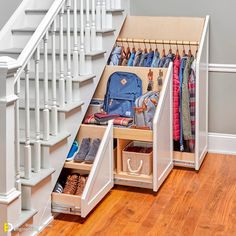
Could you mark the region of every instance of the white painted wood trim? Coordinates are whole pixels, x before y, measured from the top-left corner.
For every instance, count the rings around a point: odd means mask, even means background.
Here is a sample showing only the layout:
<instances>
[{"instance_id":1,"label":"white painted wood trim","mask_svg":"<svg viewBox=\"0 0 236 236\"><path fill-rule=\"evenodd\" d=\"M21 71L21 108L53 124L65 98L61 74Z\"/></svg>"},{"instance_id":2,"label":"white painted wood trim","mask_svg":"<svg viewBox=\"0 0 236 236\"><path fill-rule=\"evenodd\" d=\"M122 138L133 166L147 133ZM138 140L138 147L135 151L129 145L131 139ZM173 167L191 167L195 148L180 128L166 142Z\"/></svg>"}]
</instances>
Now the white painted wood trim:
<instances>
[{"instance_id":1,"label":"white painted wood trim","mask_svg":"<svg viewBox=\"0 0 236 236\"><path fill-rule=\"evenodd\" d=\"M232 134L213 133L209 133L208 135L209 143L208 152L211 153L215 153L232 155L236 155L236 135Z\"/></svg>"},{"instance_id":2,"label":"white painted wood trim","mask_svg":"<svg viewBox=\"0 0 236 236\"><path fill-rule=\"evenodd\" d=\"M229 73L236 73L236 64L211 64L210 62L209 67L209 72L214 72Z\"/></svg>"}]
</instances>

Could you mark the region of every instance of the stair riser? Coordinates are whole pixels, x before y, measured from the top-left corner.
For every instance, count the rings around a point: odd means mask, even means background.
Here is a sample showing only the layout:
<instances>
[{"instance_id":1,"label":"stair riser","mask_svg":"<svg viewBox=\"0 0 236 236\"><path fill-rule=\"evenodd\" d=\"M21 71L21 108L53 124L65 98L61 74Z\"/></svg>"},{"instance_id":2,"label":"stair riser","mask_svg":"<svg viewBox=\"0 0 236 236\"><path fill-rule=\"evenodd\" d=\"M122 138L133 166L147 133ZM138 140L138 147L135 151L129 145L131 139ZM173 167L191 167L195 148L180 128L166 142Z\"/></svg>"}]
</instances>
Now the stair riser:
<instances>
[{"instance_id":1,"label":"stair riser","mask_svg":"<svg viewBox=\"0 0 236 236\"><path fill-rule=\"evenodd\" d=\"M86 56L85 61L85 70L86 74L92 74L92 69L91 71L92 63L92 62L98 59L99 58L104 58L104 54L98 54L100 55L92 56ZM39 72L43 73L44 71L44 69L43 62L44 64L43 55L41 55L41 59L39 63ZM48 72L51 73L52 73L52 65L51 54L49 54L48 57ZM60 65L59 56L57 53L56 58L56 72L59 72L60 70ZM4 54L4 56L8 56L17 59L19 55L20 54L15 54L12 53L8 54ZM66 64L67 66L67 58L65 54L64 59L64 70L66 74L67 69ZM32 58L30 61L30 70L33 71L35 62L34 61ZM72 63L71 67L71 73L73 77L73 57L71 54L71 59ZM79 72L80 70L80 65L78 64ZM79 58L78 61L80 60Z\"/></svg>"},{"instance_id":2,"label":"stair riser","mask_svg":"<svg viewBox=\"0 0 236 236\"><path fill-rule=\"evenodd\" d=\"M30 33L26 32L21 32L19 33L14 33L13 36L13 45L17 48L24 48L27 42L28 42L32 35ZM60 47L59 34L56 34L56 48L59 49ZM65 34L63 38L64 43L63 44L65 50L67 47L67 37ZM73 51L74 45L73 35L71 33L71 38L70 43L71 41L71 47ZM52 48L52 44L51 37L49 37L48 44L48 48L50 49ZM78 36L78 47L80 46L80 42L79 35ZM40 47L43 49L43 40Z\"/></svg>"},{"instance_id":3,"label":"stair riser","mask_svg":"<svg viewBox=\"0 0 236 236\"><path fill-rule=\"evenodd\" d=\"M39 209L38 213L33 217L33 219L32 224L39 229L39 226L43 225L45 221L47 221L50 216L51 218L51 194L52 188L51 184L52 178L53 177L49 176L37 185L34 187L22 186L22 195L24 195L24 198L22 198L22 204L23 208L30 209L34 208L35 209ZM41 207L44 206L44 208Z\"/></svg>"}]
</instances>

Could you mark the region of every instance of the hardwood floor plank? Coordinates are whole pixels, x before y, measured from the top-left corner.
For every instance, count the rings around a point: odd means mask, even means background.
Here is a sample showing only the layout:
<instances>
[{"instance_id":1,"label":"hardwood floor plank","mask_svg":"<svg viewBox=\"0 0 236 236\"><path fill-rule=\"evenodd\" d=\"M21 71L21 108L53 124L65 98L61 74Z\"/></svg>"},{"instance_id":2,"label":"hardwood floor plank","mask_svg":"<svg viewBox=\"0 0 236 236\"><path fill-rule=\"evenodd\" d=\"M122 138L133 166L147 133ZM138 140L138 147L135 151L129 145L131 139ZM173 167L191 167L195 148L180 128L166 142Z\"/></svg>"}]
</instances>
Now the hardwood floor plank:
<instances>
[{"instance_id":1,"label":"hardwood floor plank","mask_svg":"<svg viewBox=\"0 0 236 236\"><path fill-rule=\"evenodd\" d=\"M236 156L208 154L199 173L185 169L174 169L157 194L154 194L151 190L125 187L115 187L110 193L86 219L82 219L81 217L61 214L52 222L51 226L42 232L39 236L100 236L141 236L145 235L156 236L209 236L213 235L228 236L232 236L236 235Z\"/></svg>"}]
</instances>

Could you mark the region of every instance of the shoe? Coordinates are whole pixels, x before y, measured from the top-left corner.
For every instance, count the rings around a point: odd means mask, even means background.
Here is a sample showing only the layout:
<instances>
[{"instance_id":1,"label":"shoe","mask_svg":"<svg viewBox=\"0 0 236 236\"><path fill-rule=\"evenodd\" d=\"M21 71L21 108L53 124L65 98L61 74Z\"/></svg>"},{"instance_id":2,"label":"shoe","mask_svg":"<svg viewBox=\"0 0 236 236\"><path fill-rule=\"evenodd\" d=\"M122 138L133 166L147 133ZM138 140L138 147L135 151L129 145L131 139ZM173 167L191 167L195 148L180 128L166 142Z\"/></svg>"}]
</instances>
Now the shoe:
<instances>
[{"instance_id":1,"label":"shoe","mask_svg":"<svg viewBox=\"0 0 236 236\"><path fill-rule=\"evenodd\" d=\"M87 177L83 176L80 176L79 179L79 181L75 195L82 195L83 192L87 181Z\"/></svg>"},{"instance_id":2,"label":"shoe","mask_svg":"<svg viewBox=\"0 0 236 236\"><path fill-rule=\"evenodd\" d=\"M58 182L57 182L54 188L53 192L60 193L64 192L63 191L63 188L61 184Z\"/></svg>"},{"instance_id":3,"label":"shoe","mask_svg":"<svg viewBox=\"0 0 236 236\"><path fill-rule=\"evenodd\" d=\"M85 163L88 164L93 164L94 161L98 150L100 145L101 141L100 139L94 139L92 143L91 147L88 154L87 155L85 159Z\"/></svg>"},{"instance_id":4,"label":"shoe","mask_svg":"<svg viewBox=\"0 0 236 236\"><path fill-rule=\"evenodd\" d=\"M90 149L90 138L84 138L82 141L81 145L80 146L79 152L77 154L74 159L75 162L80 162L78 163L84 162L85 159Z\"/></svg>"},{"instance_id":5,"label":"shoe","mask_svg":"<svg viewBox=\"0 0 236 236\"><path fill-rule=\"evenodd\" d=\"M67 157L66 161L72 161L78 152L79 148L78 142L76 141L74 141Z\"/></svg>"},{"instance_id":6,"label":"shoe","mask_svg":"<svg viewBox=\"0 0 236 236\"><path fill-rule=\"evenodd\" d=\"M79 176L76 174L72 174L74 175L69 175L67 178L67 179L63 193L66 194L74 195L76 192L79 180Z\"/></svg>"}]
</instances>

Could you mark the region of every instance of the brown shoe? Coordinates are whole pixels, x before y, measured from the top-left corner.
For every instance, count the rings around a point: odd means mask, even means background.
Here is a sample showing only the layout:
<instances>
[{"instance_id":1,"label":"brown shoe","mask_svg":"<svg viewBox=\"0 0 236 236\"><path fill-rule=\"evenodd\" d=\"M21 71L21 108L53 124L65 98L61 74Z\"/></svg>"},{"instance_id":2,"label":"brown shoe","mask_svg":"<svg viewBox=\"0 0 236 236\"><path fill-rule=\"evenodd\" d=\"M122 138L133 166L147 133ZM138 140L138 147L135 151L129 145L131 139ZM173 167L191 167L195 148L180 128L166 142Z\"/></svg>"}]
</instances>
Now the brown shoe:
<instances>
[{"instance_id":1,"label":"brown shoe","mask_svg":"<svg viewBox=\"0 0 236 236\"><path fill-rule=\"evenodd\" d=\"M76 174L72 174L74 175L69 175L67 178L67 179L63 193L66 194L74 195L76 192L79 180L79 176Z\"/></svg>"},{"instance_id":2,"label":"brown shoe","mask_svg":"<svg viewBox=\"0 0 236 236\"><path fill-rule=\"evenodd\" d=\"M84 176L80 176L79 179L79 181L75 195L82 195L83 192L86 184L87 179L88 178Z\"/></svg>"}]
</instances>

